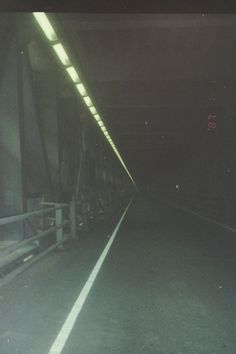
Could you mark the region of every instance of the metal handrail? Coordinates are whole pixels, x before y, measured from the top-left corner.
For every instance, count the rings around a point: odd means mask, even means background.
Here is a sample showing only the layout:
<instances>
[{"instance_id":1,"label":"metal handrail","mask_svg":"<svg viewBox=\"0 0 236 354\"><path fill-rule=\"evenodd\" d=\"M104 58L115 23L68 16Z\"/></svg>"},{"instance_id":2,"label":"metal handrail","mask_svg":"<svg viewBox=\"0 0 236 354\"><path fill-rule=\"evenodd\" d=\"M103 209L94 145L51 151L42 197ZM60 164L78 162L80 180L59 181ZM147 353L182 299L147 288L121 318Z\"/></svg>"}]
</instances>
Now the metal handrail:
<instances>
[{"instance_id":1,"label":"metal handrail","mask_svg":"<svg viewBox=\"0 0 236 354\"><path fill-rule=\"evenodd\" d=\"M6 275L5 274L4 278L0 279L0 287L12 280L18 275L35 263L37 262L43 257L61 245L70 238L67 237L62 241L56 243L45 250L41 253L37 255L25 263L24 263L20 266L16 268L12 271Z\"/></svg>"},{"instance_id":2,"label":"metal handrail","mask_svg":"<svg viewBox=\"0 0 236 354\"><path fill-rule=\"evenodd\" d=\"M44 231L40 232L39 232L35 235L31 237L15 243L15 244L9 246L2 250L0 250L0 255L2 256L7 255L12 252L16 250L18 248L24 246L24 245L33 241L38 240L52 233L57 230L62 228L67 225L68 225L69 221L64 221L63 223L56 226L50 228ZM0 263L0 268L1 266L1 261Z\"/></svg>"},{"instance_id":3,"label":"metal handrail","mask_svg":"<svg viewBox=\"0 0 236 354\"><path fill-rule=\"evenodd\" d=\"M12 245L0 251L1 260L0 261L0 268L4 268L16 260L17 260L18 256L16 253L15 256L13 252L25 245L31 243L36 240L39 240L56 231L56 240L55 245L63 243L67 238L64 237L63 229L65 225L69 224L69 220L63 220L62 212L64 208L69 208L69 204L49 203L54 205L54 207L43 209L36 210L12 216L9 216L0 218L0 226L16 222L23 221L27 219L32 216L39 215L44 215L55 211L55 219L56 225L46 230L40 231L28 238L15 243ZM71 204L70 207L71 210Z\"/></svg>"},{"instance_id":4,"label":"metal handrail","mask_svg":"<svg viewBox=\"0 0 236 354\"><path fill-rule=\"evenodd\" d=\"M9 216L0 218L0 226L3 225L7 224L24 220L28 218L29 217L36 215L44 214L61 209L68 207L68 204L61 204L63 205L55 204L58 206L54 207L45 209L42 209L25 213L19 214L13 216Z\"/></svg>"}]
</instances>

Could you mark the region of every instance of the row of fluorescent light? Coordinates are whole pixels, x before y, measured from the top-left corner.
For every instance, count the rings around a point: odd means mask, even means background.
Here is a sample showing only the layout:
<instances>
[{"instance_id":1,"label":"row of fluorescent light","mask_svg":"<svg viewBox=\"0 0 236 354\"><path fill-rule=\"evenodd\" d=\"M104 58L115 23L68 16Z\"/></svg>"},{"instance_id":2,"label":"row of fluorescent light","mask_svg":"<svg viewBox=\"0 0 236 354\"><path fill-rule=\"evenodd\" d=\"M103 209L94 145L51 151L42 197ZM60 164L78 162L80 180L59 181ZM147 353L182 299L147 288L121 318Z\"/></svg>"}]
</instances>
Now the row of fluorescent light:
<instances>
[{"instance_id":1,"label":"row of fluorescent light","mask_svg":"<svg viewBox=\"0 0 236 354\"><path fill-rule=\"evenodd\" d=\"M135 183L124 162L119 153L106 128L92 101L87 92L85 87L82 82L78 74L66 52L51 24L47 16L44 12L33 12L33 15L37 21L44 33L47 38L50 42L56 54L64 67L66 71L76 88L78 93L82 98L90 112L93 117L107 140L129 176L133 183Z\"/></svg>"}]
</instances>

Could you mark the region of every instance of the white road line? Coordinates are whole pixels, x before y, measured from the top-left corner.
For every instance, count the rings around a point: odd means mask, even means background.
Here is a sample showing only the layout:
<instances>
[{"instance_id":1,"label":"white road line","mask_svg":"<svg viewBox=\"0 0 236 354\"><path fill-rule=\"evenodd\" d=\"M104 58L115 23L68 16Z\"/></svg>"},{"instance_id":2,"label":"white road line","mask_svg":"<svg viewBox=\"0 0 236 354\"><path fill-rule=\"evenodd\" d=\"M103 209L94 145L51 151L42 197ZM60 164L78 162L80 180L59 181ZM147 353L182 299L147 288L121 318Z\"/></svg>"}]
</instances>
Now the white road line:
<instances>
[{"instance_id":1,"label":"white road line","mask_svg":"<svg viewBox=\"0 0 236 354\"><path fill-rule=\"evenodd\" d=\"M104 261L113 242L116 236L122 222L134 198L132 198L121 217L115 229L114 230L112 235L99 258L90 275L73 306L63 325L50 349L48 354L59 354L61 353L72 330L85 302L87 297L98 274Z\"/></svg>"},{"instance_id":2,"label":"white road line","mask_svg":"<svg viewBox=\"0 0 236 354\"><path fill-rule=\"evenodd\" d=\"M169 204L177 209L179 209L193 215L203 219L216 225L233 232L236 232L236 229L229 226L225 224L217 222L216 220L209 218L198 213L193 211L194 210L188 209L186 208L181 206L177 206L171 203L167 203Z\"/></svg>"}]
</instances>

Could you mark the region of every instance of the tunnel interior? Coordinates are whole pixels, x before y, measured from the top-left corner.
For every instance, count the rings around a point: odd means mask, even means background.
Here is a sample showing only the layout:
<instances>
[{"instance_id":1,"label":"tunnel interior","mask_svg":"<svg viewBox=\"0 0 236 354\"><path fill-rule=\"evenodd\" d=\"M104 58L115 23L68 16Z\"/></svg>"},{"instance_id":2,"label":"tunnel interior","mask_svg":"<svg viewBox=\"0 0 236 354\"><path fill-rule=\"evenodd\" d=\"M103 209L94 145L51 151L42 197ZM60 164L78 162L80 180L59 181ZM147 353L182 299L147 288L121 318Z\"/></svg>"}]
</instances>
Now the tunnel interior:
<instances>
[{"instance_id":1,"label":"tunnel interior","mask_svg":"<svg viewBox=\"0 0 236 354\"><path fill-rule=\"evenodd\" d=\"M235 44L235 15L191 14L102 14L51 13L50 19L73 64L77 70L119 152L130 172L139 190L147 189L173 197L182 197L200 204L215 202L234 211L235 170L234 143L235 120L234 115L235 72L234 67L236 53ZM84 103L75 91L70 79L66 76L65 71L32 15L28 14L1 14L1 69L2 153L1 164L4 172L1 176L1 216L28 210L27 204L38 197L55 202L67 202L78 192L81 198L89 199L98 198L98 190L102 191L102 183L107 190L107 178L119 190L121 184L132 191L132 186L110 147L104 140Z\"/></svg>"},{"instance_id":2,"label":"tunnel interior","mask_svg":"<svg viewBox=\"0 0 236 354\"><path fill-rule=\"evenodd\" d=\"M17 310L18 320L27 307L22 296L34 305L34 295L37 299L35 314L41 324L46 323L40 311L51 313L49 305L61 307L59 313L46 322L51 329L65 317L64 308L54 300L56 288L65 304L71 303L70 295L80 289L106 241L111 245L121 225L121 238L115 243L113 256L109 258L100 282L85 312L94 320L93 324L82 321L80 330L85 341L66 347L65 353L98 354L148 353L173 354L230 354L236 352L233 317L235 313L234 298L236 290L232 280L235 274L236 180L236 99L236 14L143 14L35 12L23 13L0 13L0 229L0 315L2 310L1 296L11 299L17 301L17 291L1 290L3 285L23 272L24 281L32 290L19 290L23 308ZM27 278L26 268L55 249L69 253L54 253L31 270L31 278ZM103 321L118 332L111 332L111 341L106 344L108 329L101 329ZM34 335L31 330L30 353L42 353L33 341ZM4 354L13 354L12 347L3 341L0 347ZM27 341L22 337L20 347L27 354ZM224 287L225 301L214 291ZM136 326L132 306L143 325ZM142 345L137 341L132 349L132 336L143 339ZM69 292L63 292L57 276L60 272L63 285ZM189 330L190 340L177 342ZM154 332L155 325L163 336L162 341ZM21 285L20 278L12 283L17 290ZM5 323L15 322L12 312ZM95 316L99 303L104 311ZM154 319L155 310L164 326ZM49 291L50 301L39 282ZM95 342L91 344L88 332L93 334ZM27 316L25 325L31 327L31 320ZM228 317L230 324L220 331ZM115 307L116 319L109 314ZM204 335L205 325L209 334L208 340ZM120 340L124 337L126 341L122 348ZM156 311L154 297L160 307ZM82 269L77 282L78 268ZM52 342L49 336L44 345ZM0 328L7 332L0 320ZM39 275L40 281L32 283ZM62 352L50 350L49 354ZM130 297L127 304L124 296ZM128 212L127 222L123 223Z\"/></svg>"}]
</instances>

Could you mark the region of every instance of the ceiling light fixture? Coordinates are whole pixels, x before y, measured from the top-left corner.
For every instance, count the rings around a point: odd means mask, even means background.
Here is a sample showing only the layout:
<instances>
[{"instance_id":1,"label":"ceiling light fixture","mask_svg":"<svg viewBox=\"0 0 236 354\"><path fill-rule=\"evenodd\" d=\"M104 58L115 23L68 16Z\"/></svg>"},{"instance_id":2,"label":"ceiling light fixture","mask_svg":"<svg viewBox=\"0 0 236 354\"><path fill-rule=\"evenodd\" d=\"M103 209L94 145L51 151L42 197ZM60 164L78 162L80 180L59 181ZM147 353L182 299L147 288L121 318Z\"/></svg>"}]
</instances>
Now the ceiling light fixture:
<instances>
[{"instance_id":1,"label":"ceiling light fixture","mask_svg":"<svg viewBox=\"0 0 236 354\"><path fill-rule=\"evenodd\" d=\"M66 52L64 48L61 43L58 43L53 45L53 49L54 49L57 55L64 66L68 66L71 65L70 61Z\"/></svg>"},{"instance_id":2,"label":"ceiling light fixture","mask_svg":"<svg viewBox=\"0 0 236 354\"><path fill-rule=\"evenodd\" d=\"M81 83L77 84L76 86L81 96L87 96L87 93L85 88L83 84Z\"/></svg>"},{"instance_id":3,"label":"ceiling light fixture","mask_svg":"<svg viewBox=\"0 0 236 354\"><path fill-rule=\"evenodd\" d=\"M100 121L101 119L102 118L98 115L100 114L95 114L94 117L96 121Z\"/></svg>"},{"instance_id":4,"label":"ceiling light fixture","mask_svg":"<svg viewBox=\"0 0 236 354\"><path fill-rule=\"evenodd\" d=\"M93 104L89 96L87 96L83 97L83 98L85 102L88 107L92 106Z\"/></svg>"},{"instance_id":5,"label":"ceiling light fixture","mask_svg":"<svg viewBox=\"0 0 236 354\"><path fill-rule=\"evenodd\" d=\"M79 83L80 81L80 79L74 67L73 66L69 66L71 67L66 68L66 70L70 77L74 83Z\"/></svg>"},{"instance_id":6,"label":"ceiling light fixture","mask_svg":"<svg viewBox=\"0 0 236 354\"><path fill-rule=\"evenodd\" d=\"M126 171L135 186L135 183L126 166L109 134L101 118L87 93L87 92L75 68L71 64L70 58L68 56L62 44L57 42L60 42L55 31L47 16L44 12L33 12L33 15L36 20L47 38L51 42L56 42L52 46L54 50L67 72L72 81L76 85L77 91L82 97L85 103L89 109L97 123L100 127L109 143L114 151L117 157Z\"/></svg>"},{"instance_id":7,"label":"ceiling light fixture","mask_svg":"<svg viewBox=\"0 0 236 354\"><path fill-rule=\"evenodd\" d=\"M46 15L44 12L33 12L33 15L37 21L43 31L48 39L51 41L56 41L57 39L56 33L55 32Z\"/></svg>"},{"instance_id":8,"label":"ceiling light fixture","mask_svg":"<svg viewBox=\"0 0 236 354\"><path fill-rule=\"evenodd\" d=\"M94 116L97 112L94 106L90 106L92 107L89 107L90 112L91 112Z\"/></svg>"}]
</instances>

